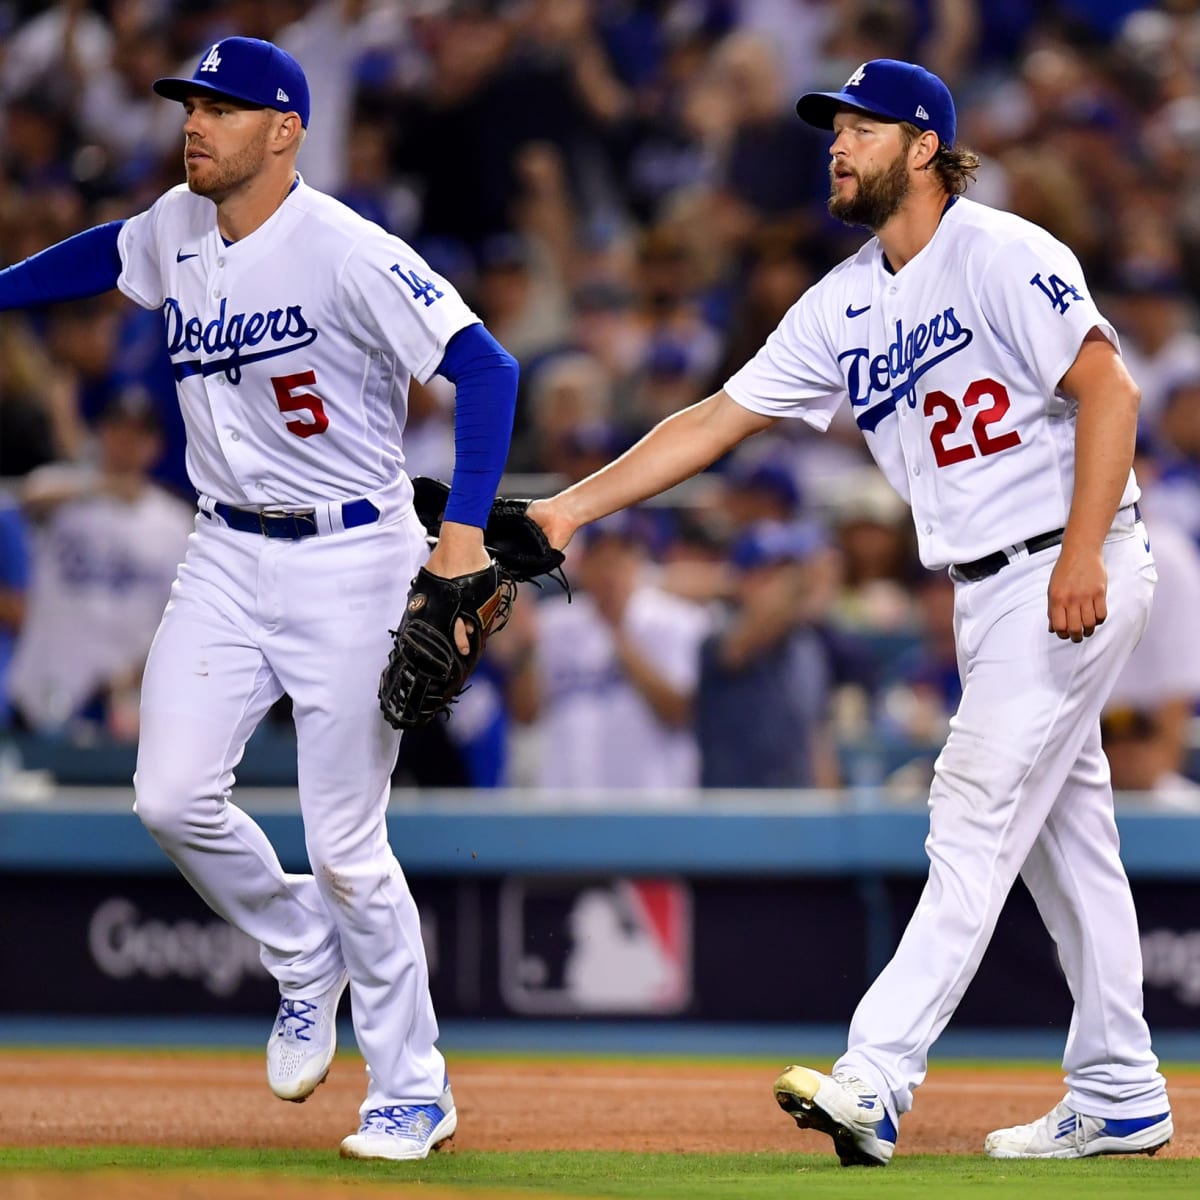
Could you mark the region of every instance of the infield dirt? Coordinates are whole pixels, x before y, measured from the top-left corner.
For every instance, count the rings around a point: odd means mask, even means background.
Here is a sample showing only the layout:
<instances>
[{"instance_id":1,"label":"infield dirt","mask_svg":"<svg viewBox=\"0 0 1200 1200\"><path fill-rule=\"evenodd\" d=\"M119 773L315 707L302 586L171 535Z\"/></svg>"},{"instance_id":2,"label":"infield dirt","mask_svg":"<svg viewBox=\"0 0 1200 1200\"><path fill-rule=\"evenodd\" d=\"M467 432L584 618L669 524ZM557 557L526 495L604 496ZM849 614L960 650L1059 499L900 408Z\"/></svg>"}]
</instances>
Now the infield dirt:
<instances>
[{"instance_id":1,"label":"infield dirt","mask_svg":"<svg viewBox=\"0 0 1200 1200\"><path fill-rule=\"evenodd\" d=\"M339 1055L325 1084L301 1106L278 1101L267 1091L263 1056L244 1053L79 1052L0 1049L0 1147L115 1144L199 1147L327 1148L333 1156L342 1137L357 1128L357 1109L366 1088L361 1059ZM452 1056L449 1066L460 1121L455 1148L478 1150L620 1150L680 1152L828 1151L829 1139L797 1128L775 1105L770 1087L778 1068L766 1065L574 1060L498 1060ZM912 1112L903 1119L897 1154L978 1154L988 1130L1038 1118L1062 1096L1061 1076L1053 1069L968 1068L935 1063ZM1200 1071L1167 1072L1177 1133L1162 1157L1200 1157Z\"/></svg>"}]
</instances>

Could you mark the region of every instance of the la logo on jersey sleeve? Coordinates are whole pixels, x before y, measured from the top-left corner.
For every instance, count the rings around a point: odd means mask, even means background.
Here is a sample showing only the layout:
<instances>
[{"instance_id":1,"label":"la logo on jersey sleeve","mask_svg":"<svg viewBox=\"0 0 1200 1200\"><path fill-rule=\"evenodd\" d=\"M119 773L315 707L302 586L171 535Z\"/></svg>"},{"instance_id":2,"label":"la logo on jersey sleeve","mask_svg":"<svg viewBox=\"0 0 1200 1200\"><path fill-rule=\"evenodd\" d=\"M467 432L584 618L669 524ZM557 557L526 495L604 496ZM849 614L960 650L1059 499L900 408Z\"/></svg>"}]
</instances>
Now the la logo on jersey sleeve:
<instances>
[{"instance_id":1,"label":"la logo on jersey sleeve","mask_svg":"<svg viewBox=\"0 0 1200 1200\"><path fill-rule=\"evenodd\" d=\"M398 263L394 263L389 269L410 288L413 300L423 299L426 307L428 307L444 296L444 292L438 289L433 282L420 276L415 270L406 270Z\"/></svg>"},{"instance_id":2,"label":"la logo on jersey sleeve","mask_svg":"<svg viewBox=\"0 0 1200 1200\"><path fill-rule=\"evenodd\" d=\"M1072 300L1082 301L1083 297L1079 290L1056 274L1049 274L1048 279L1043 280L1041 272L1037 272L1029 282L1043 293L1058 313L1062 315L1066 313Z\"/></svg>"}]
</instances>

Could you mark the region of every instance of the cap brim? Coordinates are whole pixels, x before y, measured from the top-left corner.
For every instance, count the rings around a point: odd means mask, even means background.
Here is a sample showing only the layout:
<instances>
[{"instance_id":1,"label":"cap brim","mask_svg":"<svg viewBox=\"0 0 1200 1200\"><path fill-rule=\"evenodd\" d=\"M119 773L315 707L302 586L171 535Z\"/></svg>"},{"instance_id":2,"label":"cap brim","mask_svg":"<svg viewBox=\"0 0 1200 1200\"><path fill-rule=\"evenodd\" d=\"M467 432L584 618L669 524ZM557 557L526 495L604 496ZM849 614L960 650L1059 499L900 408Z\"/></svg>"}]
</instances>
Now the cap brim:
<instances>
[{"instance_id":1,"label":"cap brim","mask_svg":"<svg viewBox=\"0 0 1200 1200\"><path fill-rule=\"evenodd\" d=\"M905 120L903 116L879 107L871 108L866 107L853 95L845 92L815 93L806 93L797 101L796 112L803 121L817 128L832 130L834 117L839 109L846 107L862 112L896 121Z\"/></svg>"},{"instance_id":2,"label":"cap brim","mask_svg":"<svg viewBox=\"0 0 1200 1200\"><path fill-rule=\"evenodd\" d=\"M152 86L153 91L164 98L177 101L184 101L189 95L202 94L233 99L256 108L267 107L258 99L241 95L234 91L215 88L190 78L181 78L169 77L156 80Z\"/></svg>"}]
</instances>

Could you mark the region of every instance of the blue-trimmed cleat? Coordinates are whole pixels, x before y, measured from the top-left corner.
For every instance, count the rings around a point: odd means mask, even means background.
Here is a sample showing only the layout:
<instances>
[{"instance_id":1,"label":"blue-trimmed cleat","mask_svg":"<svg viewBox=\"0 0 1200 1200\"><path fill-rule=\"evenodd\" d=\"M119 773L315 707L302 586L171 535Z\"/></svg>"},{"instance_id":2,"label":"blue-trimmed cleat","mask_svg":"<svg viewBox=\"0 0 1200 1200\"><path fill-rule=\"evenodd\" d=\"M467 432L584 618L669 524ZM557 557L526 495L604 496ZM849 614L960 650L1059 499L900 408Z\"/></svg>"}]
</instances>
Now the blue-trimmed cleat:
<instances>
[{"instance_id":1,"label":"blue-trimmed cleat","mask_svg":"<svg viewBox=\"0 0 1200 1200\"><path fill-rule=\"evenodd\" d=\"M435 1103L386 1106L370 1110L364 1115L359 1132L348 1136L341 1142L340 1157L356 1159L411 1160L423 1159L453 1139L457 1125L457 1115L451 1090L448 1085Z\"/></svg>"},{"instance_id":2,"label":"blue-trimmed cleat","mask_svg":"<svg viewBox=\"0 0 1200 1200\"><path fill-rule=\"evenodd\" d=\"M831 1136L842 1166L885 1166L892 1158L897 1137L897 1129L882 1100L868 1084L848 1072L840 1071L830 1077L803 1066L790 1066L774 1083L775 1097L780 1106L793 1117L800 1128L811 1128Z\"/></svg>"},{"instance_id":3,"label":"blue-trimmed cleat","mask_svg":"<svg viewBox=\"0 0 1200 1200\"><path fill-rule=\"evenodd\" d=\"M344 973L332 988L312 999L282 998L267 1048L267 1079L272 1092L281 1099L301 1103L326 1079L336 1051L336 1012L349 977Z\"/></svg>"},{"instance_id":4,"label":"blue-trimmed cleat","mask_svg":"<svg viewBox=\"0 0 1200 1200\"><path fill-rule=\"evenodd\" d=\"M1074 1111L1064 1100L1042 1118L1032 1123L1001 1129L990 1133L985 1140L984 1149L989 1156L999 1158L1078 1158L1110 1154L1154 1154L1169 1142L1173 1134L1173 1123L1170 1111L1150 1116L1120 1119L1088 1116Z\"/></svg>"}]
</instances>

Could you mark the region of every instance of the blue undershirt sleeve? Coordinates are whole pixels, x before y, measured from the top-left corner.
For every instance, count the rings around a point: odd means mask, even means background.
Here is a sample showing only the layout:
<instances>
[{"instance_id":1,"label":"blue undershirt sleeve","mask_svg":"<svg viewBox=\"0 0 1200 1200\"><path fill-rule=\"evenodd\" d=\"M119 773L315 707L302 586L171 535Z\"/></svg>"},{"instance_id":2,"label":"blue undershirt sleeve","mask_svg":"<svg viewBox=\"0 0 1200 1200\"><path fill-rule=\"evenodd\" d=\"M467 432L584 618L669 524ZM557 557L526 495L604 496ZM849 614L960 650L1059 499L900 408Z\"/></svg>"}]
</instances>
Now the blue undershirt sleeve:
<instances>
[{"instance_id":1,"label":"blue undershirt sleeve","mask_svg":"<svg viewBox=\"0 0 1200 1200\"><path fill-rule=\"evenodd\" d=\"M92 228L56 244L0 272L0 310L31 307L97 295L115 288L122 270L122 263L118 247L118 236L124 221L113 221Z\"/></svg>"},{"instance_id":2,"label":"blue undershirt sleeve","mask_svg":"<svg viewBox=\"0 0 1200 1200\"><path fill-rule=\"evenodd\" d=\"M456 385L455 420L455 465L444 519L483 528L508 458L520 371L517 362L480 323L458 331L450 340L437 372Z\"/></svg>"}]
</instances>

